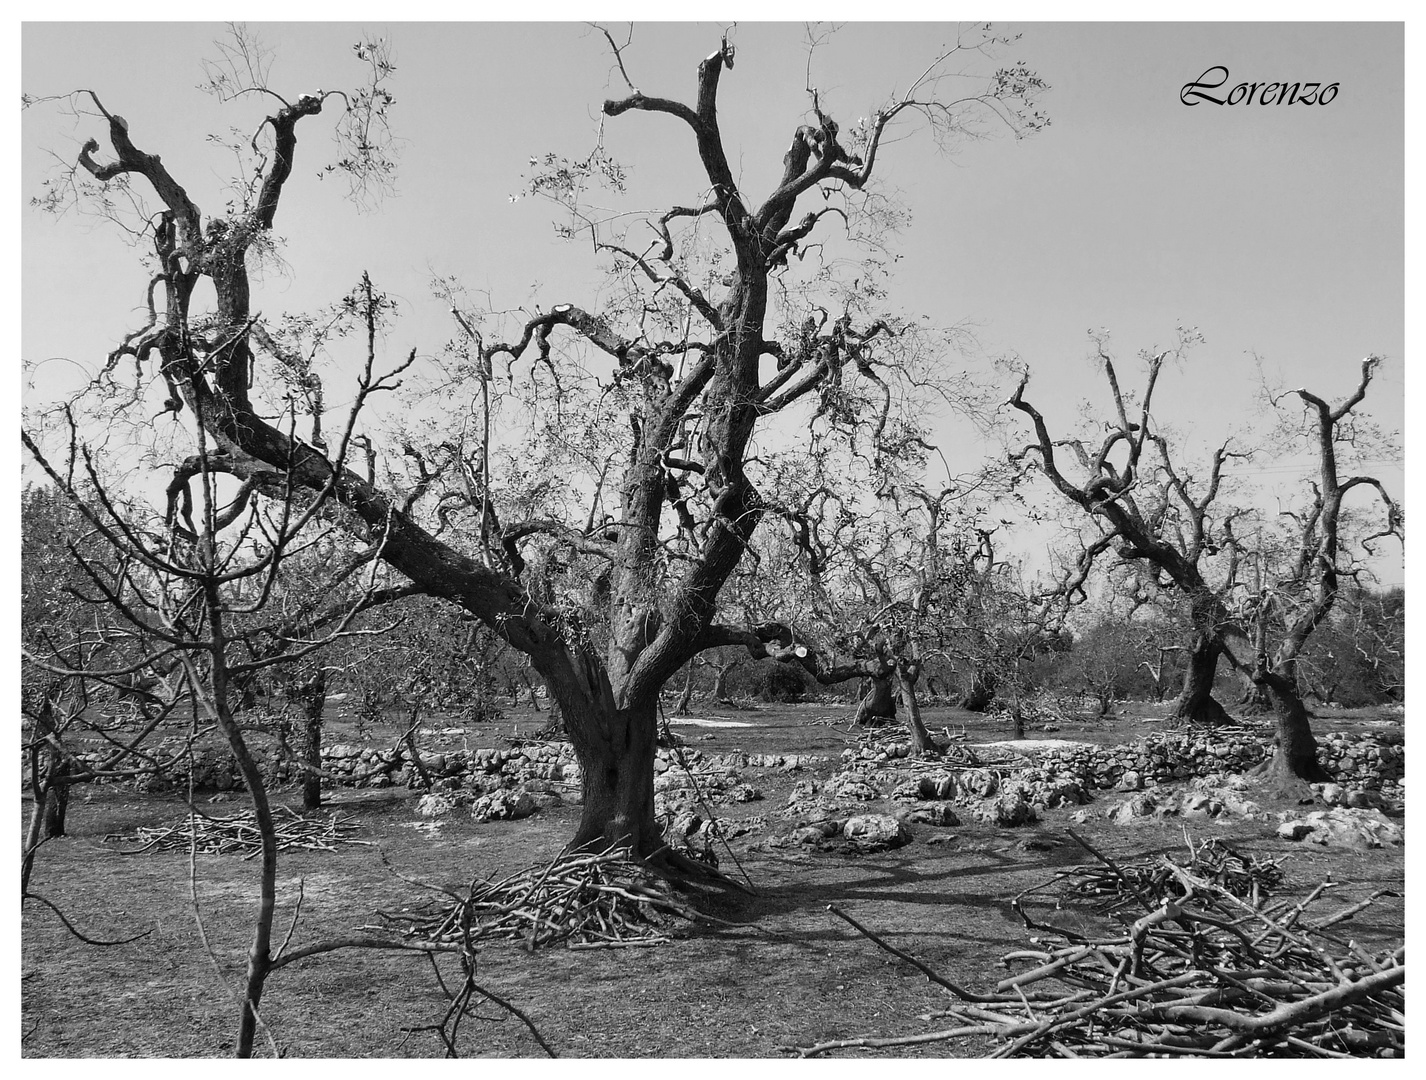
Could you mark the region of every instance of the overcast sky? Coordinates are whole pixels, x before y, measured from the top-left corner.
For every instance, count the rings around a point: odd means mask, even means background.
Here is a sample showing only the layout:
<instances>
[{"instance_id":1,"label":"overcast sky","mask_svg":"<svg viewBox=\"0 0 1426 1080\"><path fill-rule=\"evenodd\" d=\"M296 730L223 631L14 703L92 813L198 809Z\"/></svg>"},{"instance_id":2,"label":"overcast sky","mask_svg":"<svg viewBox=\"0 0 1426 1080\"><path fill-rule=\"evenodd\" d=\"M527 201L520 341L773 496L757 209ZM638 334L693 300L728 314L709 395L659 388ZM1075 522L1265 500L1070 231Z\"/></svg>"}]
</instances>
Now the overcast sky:
<instances>
[{"instance_id":1,"label":"overcast sky","mask_svg":"<svg viewBox=\"0 0 1426 1080\"><path fill-rule=\"evenodd\" d=\"M1086 396L1105 399L1089 361L1086 330L1105 327L1124 356L1172 342L1176 324L1195 324L1207 339L1184 370L1166 373L1157 414L1205 451L1231 430L1254 426L1255 352L1274 376L1334 399L1351 391L1368 352L1387 356L1368 403L1384 427L1404 425L1404 33L1400 24L1004 24L998 29L1023 35L1001 58L1025 61L1053 86L1043 101L1053 126L1032 138L978 141L948 158L917 131L887 147L878 174L914 215L897 243L893 303L936 324L971 323L985 354L1016 353L1035 371L1029 396L1063 429ZM397 196L362 214L316 175L329 129L307 120L299 131L299 164L276 225L285 240L285 271L265 277L253 306L269 316L331 302L367 270L409 313L390 335L391 355L436 351L453 330L427 286L432 274L455 275L503 308L526 303L596 305L599 274L586 249L555 240L550 203L512 199L536 154L584 155L593 144L602 100L623 91L604 39L580 24L418 25L381 25L396 47L394 126L403 143ZM220 26L173 24L28 24L22 35L22 89L36 96L89 88L127 121L136 144L161 157L204 211L221 208L230 161L203 136L232 127L251 133L265 106L255 98L224 107L194 89ZM22 357L42 364L25 390L31 401L50 398L95 369L124 332L139 327L145 270L117 230L73 217L56 220L27 207L22 214ZM742 188L757 201L773 186L790 136L807 111L805 30L800 24L741 24L732 32L738 62L721 80L720 122ZM828 111L847 125L907 86L955 30L929 24L851 24L814 55L811 76ZM653 206L695 202L703 186L686 129L670 118L629 113L605 124L605 143ZM349 54L361 28L334 24L251 25L276 54L272 84L287 96L352 84L359 73ZM624 63L645 93L690 98L698 61L716 47L722 28L715 24L638 25ZM71 162L85 139L105 134L95 121L39 105L22 116L21 195L35 195L58 155ZM1338 83L1335 99L1321 106L1182 104L1180 89L1217 64L1230 72L1220 95L1239 82ZM941 436L960 453L975 454L963 428ZM1401 469L1379 469L1393 491L1401 492ZM1273 462L1254 464L1271 481Z\"/></svg>"}]
</instances>

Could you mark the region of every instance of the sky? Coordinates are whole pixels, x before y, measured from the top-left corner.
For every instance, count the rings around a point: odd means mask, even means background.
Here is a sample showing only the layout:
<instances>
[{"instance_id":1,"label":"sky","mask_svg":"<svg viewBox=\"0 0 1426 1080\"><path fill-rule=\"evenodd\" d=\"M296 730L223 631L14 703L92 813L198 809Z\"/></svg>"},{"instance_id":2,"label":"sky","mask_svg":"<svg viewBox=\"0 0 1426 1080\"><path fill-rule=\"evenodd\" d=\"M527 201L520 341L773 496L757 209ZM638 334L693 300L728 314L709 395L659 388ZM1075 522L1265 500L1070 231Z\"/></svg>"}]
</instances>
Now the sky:
<instances>
[{"instance_id":1,"label":"sky","mask_svg":"<svg viewBox=\"0 0 1426 1080\"><path fill-rule=\"evenodd\" d=\"M878 181L912 213L899 238L892 301L902 311L973 328L981 356L1017 355L1034 373L1028 394L1058 432L1072 426L1086 397L1105 404L1104 386L1091 364L1087 330L1107 329L1128 373L1138 350L1172 345L1177 325L1195 325L1206 339L1182 369L1164 373L1156 415L1203 455L1230 433L1251 440L1264 426L1257 406L1258 360L1272 381L1338 399L1353 389L1368 352L1387 356L1367 403L1383 427L1404 427L1405 309L1405 53L1401 24L1003 23L996 29L1021 36L1000 57L1028 62L1051 86L1042 103L1053 124L1029 139L992 138L940 154L925 131L906 130L883 150ZM501 308L530 303L596 305L601 276L587 249L556 239L549 202L517 198L532 157L549 151L580 157L594 145L603 99L624 93L604 38L583 24L364 24L394 41L401 164L395 197L361 212L316 173L328 131L308 121L299 131L299 166L278 217L285 266L264 276L253 306L268 315L329 303L365 271L407 311L388 339L390 355L436 351L454 330L428 281L451 274ZM135 143L161 157L204 211L221 207L231 159L203 137L232 127L252 132L264 106L255 98L224 106L194 90L220 25L31 23L22 30L21 89L39 97L87 87L128 120ZM140 319L145 271L120 232L100 222L50 217L26 206L21 213L21 346L25 401L38 404L72 389ZM808 113L806 27L743 22L730 31L738 57L720 86L720 126L739 185L757 202L775 183L790 134ZM826 110L847 124L906 87L954 30L942 23L846 24L812 57L811 76ZM703 185L686 131L673 119L632 113L604 122L604 141L651 207L695 201ZM349 55L361 25L250 23L275 54L271 83L287 95L352 84L360 73ZM644 92L689 99L698 61L716 48L724 23L637 25L623 61ZM53 105L34 105L20 119L22 199L102 127ZM1218 64L1229 69L1229 81L1338 83L1336 99L1319 106L1183 104L1179 90ZM985 452L965 425L947 424L938 438L959 463ZM1276 491L1287 471L1262 457L1249 468L1256 481ZM1393 492L1402 493L1402 467L1388 462L1376 470ZM1400 558L1376 571L1385 582L1402 581Z\"/></svg>"}]
</instances>

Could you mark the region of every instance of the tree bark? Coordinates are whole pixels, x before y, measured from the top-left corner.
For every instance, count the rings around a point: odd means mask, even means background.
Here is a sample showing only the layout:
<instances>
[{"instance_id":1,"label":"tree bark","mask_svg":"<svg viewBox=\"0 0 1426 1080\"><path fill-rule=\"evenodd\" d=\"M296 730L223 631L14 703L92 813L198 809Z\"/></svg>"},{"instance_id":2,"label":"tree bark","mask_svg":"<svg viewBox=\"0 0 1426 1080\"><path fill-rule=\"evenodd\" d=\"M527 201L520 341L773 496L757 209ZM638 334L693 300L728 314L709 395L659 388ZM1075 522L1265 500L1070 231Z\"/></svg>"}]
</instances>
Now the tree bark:
<instances>
[{"instance_id":1,"label":"tree bark","mask_svg":"<svg viewBox=\"0 0 1426 1080\"><path fill-rule=\"evenodd\" d=\"M302 789L304 811L317 810L321 805L322 730L326 690L325 671L320 670L302 689L301 697L304 719L304 740L303 751L307 769L304 773Z\"/></svg>"},{"instance_id":2,"label":"tree bark","mask_svg":"<svg viewBox=\"0 0 1426 1080\"><path fill-rule=\"evenodd\" d=\"M915 684L920 673L920 663L909 662L898 666L896 673L897 688L904 711L906 725L911 735L913 751L917 753L935 752L937 748L923 723L916 694Z\"/></svg>"},{"instance_id":3,"label":"tree bark","mask_svg":"<svg viewBox=\"0 0 1426 1080\"><path fill-rule=\"evenodd\" d=\"M1182 691L1170 706L1169 716L1195 723L1218 724L1228 722L1232 719L1220 703L1211 696L1222 646L1211 634L1199 632L1195 636L1188 658Z\"/></svg>"},{"instance_id":4,"label":"tree bark","mask_svg":"<svg viewBox=\"0 0 1426 1080\"><path fill-rule=\"evenodd\" d=\"M1252 715L1259 715L1268 711L1272 708L1272 701L1264 686L1260 685L1250 677L1245 677L1243 691L1239 704L1243 712Z\"/></svg>"},{"instance_id":5,"label":"tree bark","mask_svg":"<svg viewBox=\"0 0 1426 1080\"><path fill-rule=\"evenodd\" d=\"M1306 709L1297 690L1292 670L1280 666L1277 670L1262 672L1257 678L1271 704L1276 724L1276 745L1272 759L1268 763L1264 774L1269 783L1285 793L1300 794L1303 783L1330 782L1332 778L1318 761L1316 740L1312 733Z\"/></svg>"},{"instance_id":6,"label":"tree bark","mask_svg":"<svg viewBox=\"0 0 1426 1080\"><path fill-rule=\"evenodd\" d=\"M68 758L52 747L48 749L47 788L44 810L44 835L46 840L66 836L66 816L71 787L70 780L71 763Z\"/></svg>"},{"instance_id":7,"label":"tree bark","mask_svg":"<svg viewBox=\"0 0 1426 1080\"><path fill-rule=\"evenodd\" d=\"M856 726L869 725L881 720L895 719L896 713L896 703L891 674L885 676L871 678L871 687L861 701L853 721Z\"/></svg>"},{"instance_id":8,"label":"tree bark","mask_svg":"<svg viewBox=\"0 0 1426 1080\"><path fill-rule=\"evenodd\" d=\"M736 659L730 663L717 665L713 695L716 702L725 703L730 701L726 687L727 678L732 669L737 663Z\"/></svg>"},{"instance_id":9,"label":"tree bark","mask_svg":"<svg viewBox=\"0 0 1426 1080\"><path fill-rule=\"evenodd\" d=\"M583 808L580 823L568 849L606 850L626 846L636 857L648 857L663 846L662 830L654 815L653 782L657 735L657 709L653 701L626 708L611 708L585 701L561 703L566 725L582 771Z\"/></svg>"},{"instance_id":10,"label":"tree bark","mask_svg":"<svg viewBox=\"0 0 1426 1080\"><path fill-rule=\"evenodd\" d=\"M685 684L673 710L676 715L685 715L690 707L693 690L695 664L691 661L688 666Z\"/></svg>"},{"instance_id":11,"label":"tree bark","mask_svg":"<svg viewBox=\"0 0 1426 1080\"><path fill-rule=\"evenodd\" d=\"M961 708L974 712L984 712L993 701L997 682L995 674L991 671L976 669L973 674L971 685L959 703Z\"/></svg>"}]
</instances>

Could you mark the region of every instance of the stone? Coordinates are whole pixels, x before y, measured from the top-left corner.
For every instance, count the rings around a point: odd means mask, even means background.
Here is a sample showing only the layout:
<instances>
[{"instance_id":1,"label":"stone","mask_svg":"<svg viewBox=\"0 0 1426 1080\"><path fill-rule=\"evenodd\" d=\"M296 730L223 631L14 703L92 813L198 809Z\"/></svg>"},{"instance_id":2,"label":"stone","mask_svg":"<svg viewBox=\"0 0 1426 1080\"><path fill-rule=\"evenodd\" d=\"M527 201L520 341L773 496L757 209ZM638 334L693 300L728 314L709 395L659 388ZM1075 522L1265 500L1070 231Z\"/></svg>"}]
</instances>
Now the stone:
<instances>
[{"instance_id":1,"label":"stone","mask_svg":"<svg viewBox=\"0 0 1426 1080\"><path fill-rule=\"evenodd\" d=\"M940 827L948 827L961 825L961 821L950 804L945 802L934 802L923 806L919 806L904 812L905 816L904 820Z\"/></svg>"},{"instance_id":2,"label":"stone","mask_svg":"<svg viewBox=\"0 0 1426 1080\"><path fill-rule=\"evenodd\" d=\"M866 801L870 801L880 798L880 793L865 778L853 773L839 773L824 785L824 792L830 796Z\"/></svg>"},{"instance_id":3,"label":"stone","mask_svg":"<svg viewBox=\"0 0 1426 1080\"><path fill-rule=\"evenodd\" d=\"M1115 788L1116 790L1126 792L1137 791L1142 788L1143 779L1141 774L1137 771L1133 770L1128 770L1121 777Z\"/></svg>"},{"instance_id":4,"label":"stone","mask_svg":"<svg viewBox=\"0 0 1426 1080\"><path fill-rule=\"evenodd\" d=\"M842 836L862 850L875 851L900 847L910 842L911 834L904 824L893 817L883 814L863 814L848 818L842 828Z\"/></svg>"},{"instance_id":5,"label":"stone","mask_svg":"<svg viewBox=\"0 0 1426 1080\"><path fill-rule=\"evenodd\" d=\"M524 790L502 791L483 796L472 805L472 818L478 822L493 820L514 820L528 817L536 811L537 805L533 796Z\"/></svg>"},{"instance_id":6,"label":"stone","mask_svg":"<svg viewBox=\"0 0 1426 1080\"><path fill-rule=\"evenodd\" d=\"M965 792L985 798L995 795L999 787L998 778L994 772L986 769L968 769L961 775L961 784Z\"/></svg>"},{"instance_id":7,"label":"stone","mask_svg":"<svg viewBox=\"0 0 1426 1080\"><path fill-rule=\"evenodd\" d=\"M1199 793L1185 796L1178 805L1178 812L1182 815L1188 817L1213 817L1221 814L1225 805L1207 794Z\"/></svg>"},{"instance_id":8,"label":"stone","mask_svg":"<svg viewBox=\"0 0 1426 1080\"><path fill-rule=\"evenodd\" d=\"M1300 819L1286 819L1278 829L1278 835L1288 839L1307 839L1320 845L1352 848L1356 850L1367 850L1388 844L1399 845L1404 842L1402 830L1377 810L1357 809L1339 807L1330 810L1313 812ZM1302 831L1296 836L1289 835L1301 827Z\"/></svg>"},{"instance_id":9,"label":"stone","mask_svg":"<svg viewBox=\"0 0 1426 1080\"><path fill-rule=\"evenodd\" d=\"M1155 798L1146 794L1139 794L1112 808L1107 814L1115 824L1127 824L1137 819L1153 816L1159 807Z\"/></svg>"},{"instance_id":10,"label":"stone","mask_svg":"<svg viewBox=\"0 0 1426 1080\"><path fill-rule=\"evenodd\" d=\"M803 780L796 783L793 787L788 799L788 806L810 799L820 791L820 785L814 780Z\"/></svg>"},{"instance_id":11,"label":"stone","mask_svg":"<svg viewBox=\"0 0 1426 1080\"><path fill-rule=\"evenodd\" d=\"M418 813L427 818L435 818L443 816L451 812L455 805L453 800L446 795L434 793L423 795L418 801L416 808Z\"/></svg>"},{"instance_id":12,"label":"stone","mask_svg":"<svg viewBox=\"0 0 1426 1080\"><path fill-rule=\"evenodd\" d=\"M802 826L793 830L791 837L794 842L800 845L814 845L826 840L833 839L843 832L844 822L835 818L822 821Z\"/></svg>"}]
</instances>

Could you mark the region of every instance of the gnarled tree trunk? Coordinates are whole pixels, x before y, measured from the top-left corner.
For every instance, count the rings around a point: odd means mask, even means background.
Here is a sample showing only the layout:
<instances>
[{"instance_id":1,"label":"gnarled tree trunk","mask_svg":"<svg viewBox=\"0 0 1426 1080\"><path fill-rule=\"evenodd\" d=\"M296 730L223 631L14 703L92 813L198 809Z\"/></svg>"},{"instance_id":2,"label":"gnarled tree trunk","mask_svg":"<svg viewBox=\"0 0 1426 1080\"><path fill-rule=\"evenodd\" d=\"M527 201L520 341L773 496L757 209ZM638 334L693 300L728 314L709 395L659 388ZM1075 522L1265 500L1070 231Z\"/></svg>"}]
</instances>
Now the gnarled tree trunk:
<instances>
[{"instance_id":1,"label":"gnarled tree trunk","mask_svg":"<svg viewBox=\"0 0 1426 1080\"><path fill-rule=\"evenodd\" d=\"M858 726L872 724L882 720L894 719L896 715L896 701L891 674L885 676L870 678L871 687L861 701L856 712L853 723Z\"/></svg>"},{"instance_id":2,"label":"gnarled tree trunk","mask_svg":"<svg viewBox=\"0 0 1426 1080\"><path fill-rule=\"evenodd\" d=\"M1248 676L1245 676L1243 690L1239 703L1242 712L1251 715L1258 715L1268 712L1272 707L1272 700L1265 687Z\"/></svg>"},{"instance_id":3,"label":"gnarled tree trunk","mask_svg":"<svg viewBox=\"0 0 1426 1080\"><path fill-rule=\"evenodd\" d=\"M993 702L997 681L994 671L976 669L973 674L971 685L962 698L959 704L961 708L974 712L984 712Z\"/></svg>"},{"instance_id":4,"label":"gnarled tree trunk","mask_svg":"<svg viewBox=\"0 0 1426 1080\"><path fill-rule=\"evenodd\" d=\"M569 850L585 848L600 850L626 846L637 856L648 857L663 846L662 830L654 815L653 783L657 733L657 714L654 702L641 703L631 708L612 708L584 701L562 703L566 727L582 771L583 805L581 819Z\"/></svg>"},{"instance_id":5,"label":"gnarled tree trunk","mask_svg":"<svg viewBox=\"0 0 1426 1080\"><path fill-rule=\"evenodd\" d=\"M904 720L911 735L913 751L917 753L936 751L936 747L923 723L916 694L915 685L921 669L919 662L910 661L898 665L896 672L896 681L900 699L904 709Z\"/></svg>"},{"instance_id":6,"label":"gnarled tree trunk","mask_svg":"<svg viewBox=\"0 0 1426 1080\"><path fill-rule=\"evenodd\" d=\"M690 708L693 691L694 677L696 666L694 662L690 662L687 668L687 672L684 686L673 710L676 715L685 715Z\"/></svg>"},{"instance_id":7,"label":"gnarled tree trunk","mask_svg":"<svg viewBox=\"0 0 1426 1080\"><path fill-rule=\"evenodd\" d=\"M317 810L321 805L322 730L326 691L326 671L319 667L314 674L298 683L294 693L302 712L304 724L303 757L305 766L302 785L303 811Z\"/></svg>"},{"instance_id":8,"label":"gnarled tree trunk","mask_svg":"<svg viewBox=\"0 0 1426 1080\"><path fill-rule=\"evenodd\" d=\"M49 751L47 784L48 790L44 808L44 838L50 839L66 836L66 817L71 787L70 780L71 760L53 747Z\"/></svg>"},{"instance_id":9,"label":"gnarled tree trunk","mask_svg":"<svg viewBox=\"0 0 1426 1080\"><path fill-rule=\"evenodd\" d=\"M1296 681L1289 665L1279 665L1276 669L1259 673L1258 680L1271 704L1276 724L1276 743L1274 753L1265 770L1265 777L1272 786L1285 793L1301 794L1303 783L1329 782L1332 778L1317 758L1317 743L1312 733L1306 709L1296 688Z\"/></svg>"},{"instance_id":10,"label":"gnarled tree trunk","mask_svg":"<svg viewBox=\"0 0 1426 1080\"><path fill-rule=\"evenodd\" d=\"M1200 632L1195 634L1188 658L1182 691L1170 706L1169 716L1191 722L1216 724L1228 722L1232 719L1212 694L1219 659L1222 653L1222 644L1211 634Z\"/></svg>"},{"instance_id":11,"label":"gnarled tree trunk","mask_svg":"<svg viewBox=\"0 0 1426 1080\"><path fill-rule=\"evenodd\" d=\"M727 689L727 677L737 663L736 657L733 661L717 665L713 693L715 701L725 703L730 700Z\"/></svg>"}]
</instances>

